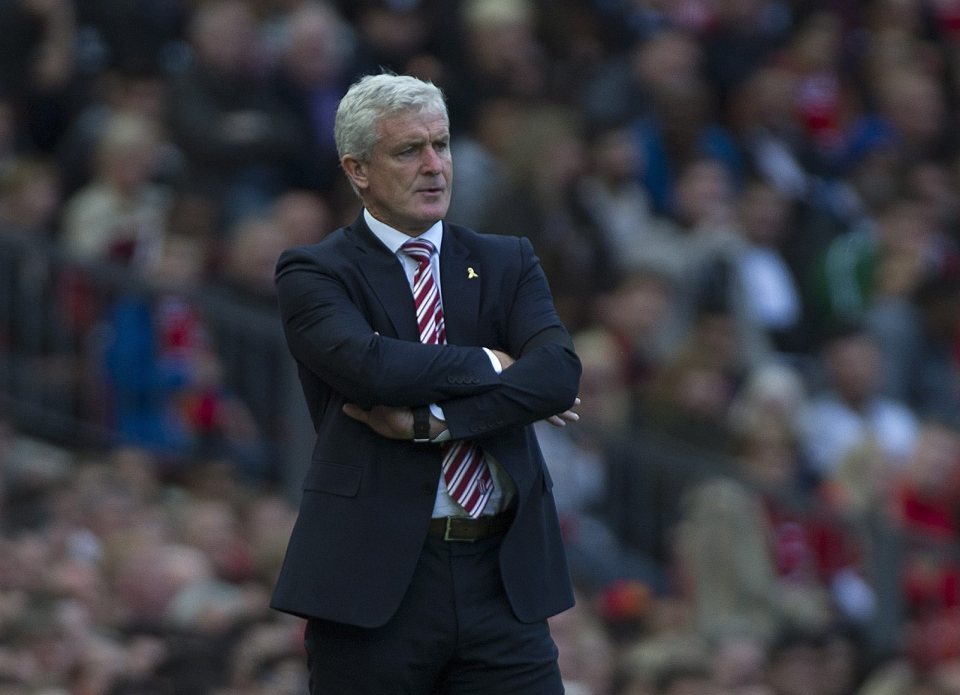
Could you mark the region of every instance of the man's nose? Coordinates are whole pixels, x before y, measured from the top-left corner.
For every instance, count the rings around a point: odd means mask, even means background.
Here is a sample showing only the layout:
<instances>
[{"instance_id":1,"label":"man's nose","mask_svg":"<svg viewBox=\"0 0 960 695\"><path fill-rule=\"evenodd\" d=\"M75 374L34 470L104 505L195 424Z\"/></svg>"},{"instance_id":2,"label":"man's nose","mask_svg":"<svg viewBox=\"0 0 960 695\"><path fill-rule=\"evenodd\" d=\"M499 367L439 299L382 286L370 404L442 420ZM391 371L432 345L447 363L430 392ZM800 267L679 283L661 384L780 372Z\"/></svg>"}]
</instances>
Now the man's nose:
<instances>
[{"instance_id":1,"label":"man's nose","mask_svg":"<svg viewBox=\"0 0 960 695\"><path fill-rule=\"evenodd\" d=\"M422 168L425 173L439 173L442 169L442 158L438 152L432 147L427 147L423 149Z\"/></svg>"}]
</instances>

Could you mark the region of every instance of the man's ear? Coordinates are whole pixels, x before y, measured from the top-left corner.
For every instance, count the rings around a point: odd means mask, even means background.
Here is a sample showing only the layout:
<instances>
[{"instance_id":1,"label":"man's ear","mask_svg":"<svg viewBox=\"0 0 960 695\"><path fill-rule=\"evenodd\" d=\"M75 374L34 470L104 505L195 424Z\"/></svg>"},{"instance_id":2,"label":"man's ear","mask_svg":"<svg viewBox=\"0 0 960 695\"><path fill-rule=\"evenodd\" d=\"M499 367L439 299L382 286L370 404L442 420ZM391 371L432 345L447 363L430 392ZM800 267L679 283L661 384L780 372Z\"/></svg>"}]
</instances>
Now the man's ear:
<instances>
[{"instance_id":1,"label":"man's ear","mask_svg":"<svg viewBox=\"0 0 960 695\"><path fill-rule=\"evenodd\" d=\"M368 187L367 170L366 163L361 161L352 155L344 155L341 160L341 167L350 180L358 190L364 190Z\"/></svg>"}]
</instances>

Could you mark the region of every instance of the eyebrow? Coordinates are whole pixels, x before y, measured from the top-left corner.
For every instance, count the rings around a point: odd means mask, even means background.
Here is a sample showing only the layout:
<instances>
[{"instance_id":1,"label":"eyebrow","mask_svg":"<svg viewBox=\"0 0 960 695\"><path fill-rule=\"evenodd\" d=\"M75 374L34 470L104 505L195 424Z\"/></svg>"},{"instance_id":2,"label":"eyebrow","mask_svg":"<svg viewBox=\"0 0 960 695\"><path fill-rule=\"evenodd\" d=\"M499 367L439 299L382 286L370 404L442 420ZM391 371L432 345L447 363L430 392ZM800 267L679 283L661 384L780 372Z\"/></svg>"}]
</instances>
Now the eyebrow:
<instances>
[{"instance_id":1,"label":"eyebrow","mask_svg":"<svg viewBox=\"0 0 960 695\"><path fill-rule=\"evenodd\" d=\"M421 147L429 143L444 142L448 144L451 138L450 133L446 133L433 138L424 138L418 137L402 140L395 145L392 151L401 151L411 146L416 146Z\"/></svg>"}]
</instances>

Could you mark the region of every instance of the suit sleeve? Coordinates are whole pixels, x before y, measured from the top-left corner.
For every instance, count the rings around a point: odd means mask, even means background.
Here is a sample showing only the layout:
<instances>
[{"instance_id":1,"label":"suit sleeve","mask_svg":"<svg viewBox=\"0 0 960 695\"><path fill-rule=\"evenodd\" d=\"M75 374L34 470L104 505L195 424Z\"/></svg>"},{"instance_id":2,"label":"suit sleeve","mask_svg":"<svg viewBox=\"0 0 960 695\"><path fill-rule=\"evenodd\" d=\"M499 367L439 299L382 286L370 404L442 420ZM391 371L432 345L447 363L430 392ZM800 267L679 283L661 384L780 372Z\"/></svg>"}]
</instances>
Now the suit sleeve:
<instances>
[{"instance_id":1,"label":"suit sleeve","mask_svg":"<svg viewBox=\"0 0 960 695\"><path fill-rule=\"evenodd\" d=\"M572 406L578 393L581 366L569 335L556 312L546 278L528 240L519 238L522 269L508 316L507 343L502 349L517 357L516 361L501 373L499 383L494 389L441 402L451 435L454 439L471 438L494 433L500 429L526 425L564 411Z\"/></svg>"},{"instance_id":2,"label":"suit sleeve","mask_svg":"<svg viewBox=\"0 0 960 695\"><path fill-rule=\"evenodd\" d=\"M497 385L501 381L481 347L429 345L378 335L359 306L359 290L344 279L343 273L323 266L312 254L302 249L294 249L284 253L278 262L276 280L280 310L289 349L298 362L351 401L365 407L375 405L416 406L479 393Z\"/></svg>"}]
</instances>

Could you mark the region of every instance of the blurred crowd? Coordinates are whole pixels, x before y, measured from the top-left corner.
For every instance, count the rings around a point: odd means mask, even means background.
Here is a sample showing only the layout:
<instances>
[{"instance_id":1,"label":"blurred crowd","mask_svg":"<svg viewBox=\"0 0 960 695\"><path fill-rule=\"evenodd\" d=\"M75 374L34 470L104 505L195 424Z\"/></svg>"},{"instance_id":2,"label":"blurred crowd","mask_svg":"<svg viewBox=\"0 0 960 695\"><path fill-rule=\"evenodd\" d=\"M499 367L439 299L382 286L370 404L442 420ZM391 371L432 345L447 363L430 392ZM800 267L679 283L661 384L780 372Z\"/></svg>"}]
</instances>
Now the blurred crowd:
<instances>
[{"instance_id":1,"label":"blurred crowd","mask_svg":"<svg viewBox=\"0 0 960 695\"><path fill-rule=\"evenodd\" d=\"M576 608L552 620L569 695L958 695L960 689L960 1L933 0L0 0L0 245L73 263L49 281L57 331L98 347L87 352L88 407L117 438L106 449L73 448L9 426L0 439L0 695L264 694L305 692L300 622L267 610L267 598L293 517L295 501L279 492L265 442L277 427L270 396L237 387L199 297L219 297L273 320L273 264L283 248L314 242L357 215L357 201L338 168L331 127L339 98L357 76L386 69L435 81L449 99L455 174L450 220L484 232L526 235L533 242L584 365L581 422L565 429L538 423L580 598ZM22 358L36 306L4 306L0 353ZM138 291L98 292L95 288L117 273L137 279ZM33 261L14 270L30 280L39 266Z\"/></svg>"}]
</instances>

